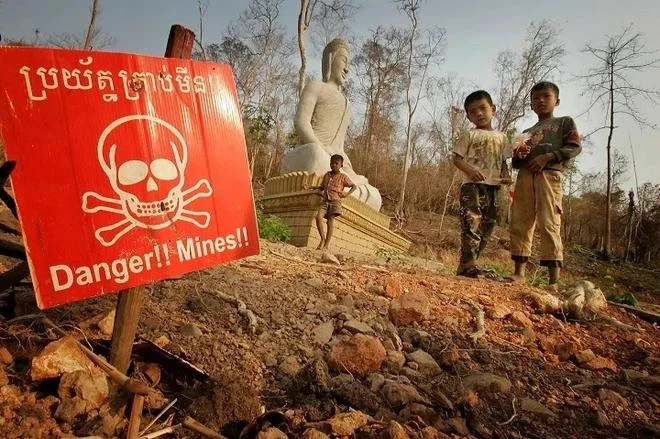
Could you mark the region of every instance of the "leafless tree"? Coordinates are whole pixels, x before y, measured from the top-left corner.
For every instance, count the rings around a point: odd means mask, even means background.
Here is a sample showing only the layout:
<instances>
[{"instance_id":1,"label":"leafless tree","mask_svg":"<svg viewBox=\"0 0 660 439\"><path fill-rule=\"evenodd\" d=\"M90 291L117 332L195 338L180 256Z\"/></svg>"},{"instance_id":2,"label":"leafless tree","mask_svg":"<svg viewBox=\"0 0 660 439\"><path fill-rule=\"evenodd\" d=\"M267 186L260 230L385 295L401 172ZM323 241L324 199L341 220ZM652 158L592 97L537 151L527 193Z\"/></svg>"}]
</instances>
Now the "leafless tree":
<instances>
[{"instance_id":1,"label":"leafless tree","mask_svg":"<svg viewBox=\"0 0 660 439\"><path fill-rule=\"evenodd\" d=\"M495 63L495 71L497 75L497 81L496 97L499 108L496 116L498 129L505 132L518 120L524 116L529 106L528 94L534 83L548 78L556 71L565 52L562 44L559 39L559 29L552 23L546 20L538 22L531 22L528 27L525 45L521 53L516 53L512 51L504 51L499 54Z\"/></svg>"},{"instance_id":2,"label":"leafless tree","mask_svg":"<svg viewBox=\"0 0 660 439\"><path fill-rule=\"evenodd\" d=\"M67 33L63 33L52 35L46 41L48 45L60 48L69 49L99 50L112 46L115 42L114 38L103 32L96 24L96 22L102 11L99 4L99 0L92 0L90 7L90 18L86 30L84 34Z\"/></svg>"},{"instance_id":3,"label":"leafless tree","mask_svg":"<svg viewBox=\"0 0 660 439\"><path fill-rule=\"evenodd\" d=\"M607 37L607 43L600 47L588 43L582 51L594 58L595 65L580 77L585 83L584 95L589 96L590 104L585 113L598 106L606 110L606 118L603 125L588 135L606 128L608 134L606 147L607 155L607 182L605 212L605 231L602 252L607 259L611 256L612 200L613 170L612 136L616 128L615 121L620 117L629 117L642 126L653 127L642 115L637 106L639 100L646 100L657 104L660 90L639 85L634 82L634 74L660 66L660 58L657 51L648 50L642 35L633 31L631 25L617 35Z\"/></svg>"},{"instance_id":4,"label":"leafless tree","mask_svg":"<svg viewBox=\"0 0 660 439\"><path fill-rule=\"evenodd\" d=\"M421 33L418 18L418 13L424 0L394 0L397 7L408 17L410 24L407 34L407 51L406 72L404 77L405 91L405 102L407 111L405 133L405 144L401 185L395 213L400 222L403 220L403 215L408 175L412 150L412 138L414 121L428 78L430 65L439 60L444 49L445 39L445 30L441 28L433 28Z\"/></svg>"},{"instance_id":5,"label":"leafless tree","mask_svg":"<svg viewBox=\"0 0 660 439\"><path fill-rule=\"evenodd\" d=\"M198 58L205 60L207 59L203 36L204 24L204 18L207 12L209 5L209 0L197 0L197 5L199 21L199 26L197 34L195 41L199 49L199 54Z\"/></svg>"},{"instance_id":6,"label":"leafless tree","mask_svg":"<svg viewBox=\"0 0 660 439\"><path fill-rule=\"evenodd\" d=\"M298 94L300 95L304 87L306 78L307 62L305 39L305 35L313 22L325 23L325 30L336 29L338 26L343 29L346 21L352 17L356 9L357 9L352 0L300 0L300 7L297 25L297 40L301 63L298 76Z\"/></svg>"}]
</instances>

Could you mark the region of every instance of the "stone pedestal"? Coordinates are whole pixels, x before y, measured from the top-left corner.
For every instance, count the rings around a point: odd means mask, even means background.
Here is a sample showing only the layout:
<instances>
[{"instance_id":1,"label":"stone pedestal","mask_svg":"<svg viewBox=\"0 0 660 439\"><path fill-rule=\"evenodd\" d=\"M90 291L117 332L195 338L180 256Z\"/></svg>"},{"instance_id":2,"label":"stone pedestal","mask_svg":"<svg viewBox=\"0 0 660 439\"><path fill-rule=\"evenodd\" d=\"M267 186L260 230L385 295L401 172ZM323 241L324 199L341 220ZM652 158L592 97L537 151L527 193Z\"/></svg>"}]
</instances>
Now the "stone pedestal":
<instances>
[{"instance_id":1,"label":"stone pedestal","mask_svg":"<svg viewBox=\"0 0 660 439\"><path fill-rule=\"evenodd\" d=\"M288 225L292 233L290 242L294 245L302 247L317 247L320 240L314 219L321 203L321 198L316 191L303 188L320 185L322 176L305 172L294 172L270 179L265 183L265 193L261 200L265 213L277 215ZM404 253L408 252L411 242L389 230L390 218L352 197L342 199L343 215L335 221L335 229L330 246L333 251L366 255L374 255L379 249Z\"/></svg>"}]
</instances>

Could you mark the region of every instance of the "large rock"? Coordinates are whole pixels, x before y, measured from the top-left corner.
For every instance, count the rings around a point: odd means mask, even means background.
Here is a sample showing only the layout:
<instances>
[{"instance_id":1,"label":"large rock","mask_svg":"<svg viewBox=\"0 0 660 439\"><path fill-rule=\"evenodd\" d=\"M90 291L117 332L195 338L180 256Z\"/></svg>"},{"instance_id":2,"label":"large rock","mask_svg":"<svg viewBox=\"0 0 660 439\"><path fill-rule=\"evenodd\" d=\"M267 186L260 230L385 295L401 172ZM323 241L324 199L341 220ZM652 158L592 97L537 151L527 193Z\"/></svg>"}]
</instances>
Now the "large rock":
<instances>
[{"instance_id":1,"label":"large rock","mask_svg":"<svg viewBox=\"0 0 660 439\"><path fill-rule=\"evenodd\" d=\"M386 352L380 340L372 336L368 336L363 334L357 334L345 341L340 341L334 344L331 349L328 358L328 364L334 369L340 372L348 372L359 377L365 377L368 373L378 371L386 356Z\"/></svg>"},{"instance_id":2,"label":"large rock","mask_svg":"<svg viewBox=\"0 0 660 439\"><path fill-rule=\"evenodd\" d=\"M405 365L406 359L404 353L400 351L392 350L388 350L386 354L386 358L383 364L384 368L397 372Z\"/></svg>"},{"instance_id":3,"label":"large rock","mask_svg":"<svg viewBox=\"0 0 660 439\"><path fill-rule=\"evenodd\" d=\"M441 373L441 368L432 356L426 352L422 350L417 350L413 352L406 355L408 360L415 363L419 366L419 371L424 375L429 376L433 376L437 375Z\"/></svg>"},{"instance_id":4,"label":"large rock","mask_svg":"<svg viewBox=\"0 0 660 439\"><path fill-rule=\"evenodd\" d=\"M511 314L511 311L507 308L501 305L497 305L486 308L486 314L488 318L496 320L501 320L505 318Z\"/></svg>"},{"instance_id":5,"label":"large rock","mask_svg":"<svg viewBox=\"0 0 660 439\"><path fill-rule=\"evenodd\" d=\"M617 366L615 362L611 359L606 358L598 356L593 359L585 363L581 364L581 366L587 369L592 370L608 370L612 372L617 372Z\"/></svg>"},{"instance_id":6,"label":"large rock","mask_svg":"<svg viewBox=\"0 0 660 439\"><path fill-rule=\"evenodd\" d=\"M38 381L60 377L65 373L70 373L81 370L90 371L97 369L95 365L91 362L78 346L74 338L69 335L47 345L40 354L32 358L30 374L32 381Z\"/></svg>"},{"instance_id":7,"label":"large rock","mask_svg":"<svg viewBox=\"0 0 660 439\"><path fill-rule=\"evenodd\" d=\"M612 390L604 388L601 388L598 393L599 397L605 408L612 409L620 410L628 407L629 403L622 395Z\"/></svg>"},{"instance_id":8,"label":"large rock","mask_svg":"<svg viewBox=\"0 0 660 439\"><path fill-rule=\"evenodd\" d=\"M477 392L482 391L496 393L507 393L511 390L512 384L510 380L504 377L488 373L479 373L468 376L464 378L463 383L466 389L475 391Z\"/></svg>"},{"instance_id":9,"label":"large rock","mask_svg":"<svg viewBox=\"0 0 660 439\"><path fill-rule=\"evenodd\" d=\"M389 311L391 320L398 326L405 326L422 321L428 318L430 314L430 306L428 298L422 292L408 292L395 299L391 302Z\"/></svg>"}]
</instances>

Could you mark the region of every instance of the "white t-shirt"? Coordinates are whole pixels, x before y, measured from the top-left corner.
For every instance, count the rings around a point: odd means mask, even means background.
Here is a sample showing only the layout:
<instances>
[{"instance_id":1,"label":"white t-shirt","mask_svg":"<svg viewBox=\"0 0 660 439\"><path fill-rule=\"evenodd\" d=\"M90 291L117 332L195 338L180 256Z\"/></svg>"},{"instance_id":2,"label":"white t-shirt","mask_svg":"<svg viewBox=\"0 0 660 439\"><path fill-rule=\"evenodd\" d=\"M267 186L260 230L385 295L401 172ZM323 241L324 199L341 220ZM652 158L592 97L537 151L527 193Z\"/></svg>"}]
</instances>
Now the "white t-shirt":
<instances>
[{"instance_id":1,"label":"white t-shirt","mask_svg":"<svg viewBox=\"0 0 660 439\"><path fill-rule=\"evenodd\" d=\"M506 160L512 157L512 147L506 135L500 131L492 130L472 129L462 134L455 145L453 152L461 157L470 165L477 169L486 177L486 181L476 182L472 181L465 173L461 172L463 176L463 183L482 183L492 185L500 185L502 176L502 163Z\"/></svg>"}]
</instances>

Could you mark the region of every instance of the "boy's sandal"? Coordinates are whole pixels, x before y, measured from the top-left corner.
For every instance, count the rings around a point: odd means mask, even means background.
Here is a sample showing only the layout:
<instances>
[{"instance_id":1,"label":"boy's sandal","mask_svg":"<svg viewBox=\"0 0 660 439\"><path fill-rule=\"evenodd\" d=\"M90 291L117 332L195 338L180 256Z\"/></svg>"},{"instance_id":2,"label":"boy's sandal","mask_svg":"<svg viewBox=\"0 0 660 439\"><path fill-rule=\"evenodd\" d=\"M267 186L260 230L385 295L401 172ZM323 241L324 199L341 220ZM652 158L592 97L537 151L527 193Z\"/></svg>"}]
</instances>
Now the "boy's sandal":
<instances>
[{"instance_id":1,"label":"boy's sandal","mask_svg":"<svg viewBox=\"0 0 660 439\"><path fill-rule=\"evenodd\" d=\"M457 273L458 276L460 276L472 278L478 278L482 273L482 271L477 267L470 267L472 268L464 269Z\"/></svg>"}]
</instances>

